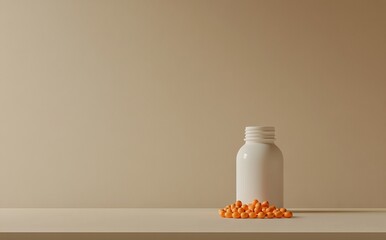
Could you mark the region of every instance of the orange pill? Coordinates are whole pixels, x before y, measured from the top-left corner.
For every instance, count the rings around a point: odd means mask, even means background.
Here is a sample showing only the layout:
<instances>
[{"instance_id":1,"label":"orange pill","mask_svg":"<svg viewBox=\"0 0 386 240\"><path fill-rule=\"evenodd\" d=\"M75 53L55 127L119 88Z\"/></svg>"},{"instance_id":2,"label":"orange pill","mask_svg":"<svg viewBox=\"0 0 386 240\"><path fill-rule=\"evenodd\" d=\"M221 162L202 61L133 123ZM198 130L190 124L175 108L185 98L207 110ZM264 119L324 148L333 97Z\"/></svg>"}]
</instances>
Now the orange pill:
<instances>
[{"instance_id":1,"label":"orange pill","mask_svg":"<svg viewBox=\"0 0 386 240\"><path fill-rule=\"evenodd\" d=\"M257 216L258 215L254 212L250 212L249 214L249 218L256 218Z\"/></svg>"},{"instance_id":2,"label":"orange pill","mask_svg":"<svg viewBox=\"0 0 386 240\"><path fill-rule=\"evenodd\" d=\"M220 213L220 216L224 218L226 213L227 212L223 211Z\"/></svg>"},{"instance_id":3,"label":"orange pill","mask_svg":"<svg viewBox=\"0 0 386 240\"><path fill-rule=\"evenodd\" d=\"M272 212L269 212L266 214L267 218L274 218L275 216L276 215Z\"/></svg>"},{"instance_id":4,"label":"orange pill","mask_svg":"<svg viewBox=\"0 0 386 240\"><path fill-rule=\"evenodd\" d=\"M275 211L275 217L278 218L282 218L283 214L281 211L277 211L276 213Z\"/></svg>"},{"instance_id":5,"label":"orange pill","mask_svg":"<svg viewBox=\"0 0 386 240\"><path fill-rule=\"evenodd\" d=\"M261 207L269 207L269 202L268 201L264 201L261 205L263 206Z\"/></svg>"},{"instance_id":6,"label":"orange pill","mask_svg":"<svg viewBox=\"0 0 386 240\"><path fill-rule=\"evenodd\" d=\"M238 208L238 212L241 213L245 212L246 211L242 208Z\"/></svg>"},{"instance_id":7,"label":"orange pill","mask_svg":"<svg viewBox=\"0 0 386 240\"><path fill-rule=\"evenodd\" d=\"M244 212L242 213L241 214L241 218L246 219L244 218L249 218L249 214Z\"/></svg>"},{"instance_id":8,"label":"orange pill","mask_svg":"<svg viewBox=\"0 0 386 240\"><path fill-rule=\"evenodd\" d=\"M258 218L261 219L265 218L266 214L263 212L259 212L257 215Z\"/></svg>"},{"instance_id":9,"label":"orange pill","mask_svg":"<svg viewBox=\"0 0 386 240\"><path fill-rule=\"evenodd\" d=\"M287 218L291 218L293 215L291 211L287 211L284 213L284 217Z\"/></svg>"},{"instance_id":10,"label":"orange pill","mask_svg":"<svg viewBox=\"0 0 386 240\"><path fill-rule=\"evenodd\" d=\"M255 212L260 212L262 210L261 203L257 203L255 206L255 210L254 208Z\"/></svg>"},{"instance_id":11,"label":"orange pill","mask_svg":"<svg viewBox=\"0 0 386 240\"><path fill-rule=\"evenodd\" d=\"M242 202L239 200L238 199L235 203L235 204L237 207L241 207L242 206Z\"/></svg>"},{"instance_id":12,"label":"orange pill","mask_svg":"<svg viewBox=\"0 0 386 240\"><path fill-rule=\"evenodd\" d=\"M226 218L232 218L232 212L226 212L225 215Z\"/></svg>"},{"instance_id":13,"label":"orange pill","mask_svg":"<svg viewBox=\"0 0 386 240\"><path fill-rule=\"evenodd\" d=\"M271 206L269 207L268 207L266 211L268 212L272 212L277 208L275 206Z\"/></svg>"},{"instance_id":14,"label":"orange pill","mask_svg":"<svg viewBox=\"0 0 386 240\"><path fill-rule=\"evenodd\" d=\"M284 213L284 212L288 211L284 208L280 208L279 210Z\"/></svg>"},{"instance_id":15,"label":"orange pill","mask_svg":"<svg viewBox=\"0 0 386 240\"><path fill-rule=\"evenodd\" d=\"M236 212L235 211L232 215L233 218L240 218L240 213Z\"/></svg>"}]
</instances>

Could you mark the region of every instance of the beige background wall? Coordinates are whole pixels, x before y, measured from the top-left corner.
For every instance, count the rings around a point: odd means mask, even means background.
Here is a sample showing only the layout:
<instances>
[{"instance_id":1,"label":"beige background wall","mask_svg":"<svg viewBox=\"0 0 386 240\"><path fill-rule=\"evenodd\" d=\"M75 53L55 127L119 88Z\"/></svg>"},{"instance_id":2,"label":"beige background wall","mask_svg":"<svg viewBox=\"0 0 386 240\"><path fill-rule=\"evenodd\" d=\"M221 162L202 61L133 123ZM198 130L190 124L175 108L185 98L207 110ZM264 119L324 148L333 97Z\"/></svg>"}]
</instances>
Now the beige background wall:
<instances>
[{"instance_id":1,"label":"beige background wall","mask_svg":"<svg viewBox=\"0 0 386 240\"><path fill-rule=\"evenodd\" d=\"M233 201L235 196L235 154L243 142L243 132L246 125L273 125L277 127L277 144L285 155L285 199L287 207L386 207L386 1L163 1L42 1L0 0L0 207L219 207Z\"/></svg>"}]
</instances>

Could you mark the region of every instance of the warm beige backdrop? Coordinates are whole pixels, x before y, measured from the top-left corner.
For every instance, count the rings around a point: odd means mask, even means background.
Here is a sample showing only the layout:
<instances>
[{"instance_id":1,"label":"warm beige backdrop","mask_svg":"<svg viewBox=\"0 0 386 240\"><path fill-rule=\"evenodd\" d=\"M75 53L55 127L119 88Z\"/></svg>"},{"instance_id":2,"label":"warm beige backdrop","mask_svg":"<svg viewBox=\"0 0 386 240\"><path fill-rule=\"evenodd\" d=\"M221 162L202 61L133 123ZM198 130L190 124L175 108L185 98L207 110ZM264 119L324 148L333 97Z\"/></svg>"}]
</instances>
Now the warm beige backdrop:
<instances>
[{"instance_id":1,"label":"warm beige backdrop","mask_svg":"<svg viewBox=\"0 0 386 240\"><path fill-rule=\"evenodd\" d=\"M204 0L102 1L0 0L0 207L219 207L233 201L235 196L235 154L243 142L243 132L246 125L266 124L277 126L277 144L285 155L285 199L287 207L386 207L386 1L212 1Z\"/></svg>"}]
</instances>

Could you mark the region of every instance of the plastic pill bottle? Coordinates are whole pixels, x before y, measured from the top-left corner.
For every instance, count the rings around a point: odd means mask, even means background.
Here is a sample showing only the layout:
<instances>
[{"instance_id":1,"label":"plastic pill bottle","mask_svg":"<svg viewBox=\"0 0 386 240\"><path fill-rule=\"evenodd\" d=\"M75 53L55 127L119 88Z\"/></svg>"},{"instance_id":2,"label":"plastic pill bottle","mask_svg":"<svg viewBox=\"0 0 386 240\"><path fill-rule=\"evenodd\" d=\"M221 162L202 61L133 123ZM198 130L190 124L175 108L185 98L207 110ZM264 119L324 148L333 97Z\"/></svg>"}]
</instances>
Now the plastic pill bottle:
<instances>
[{"instance_id":1,"label":"plastic pill bottle","mask_svg":"<svg viewBox=\"0 0 386 240\"><path fill-rule=\"evenodd\" d=\"M256 199L260 201L268 201L277 207L283 207L283 156L281 151L275 144L275 128L268 126L249 126L245 128L245 144L238 150L236 161L236 200L240 200L244 203L249 203Z\"/></svg>"}]
</instances>

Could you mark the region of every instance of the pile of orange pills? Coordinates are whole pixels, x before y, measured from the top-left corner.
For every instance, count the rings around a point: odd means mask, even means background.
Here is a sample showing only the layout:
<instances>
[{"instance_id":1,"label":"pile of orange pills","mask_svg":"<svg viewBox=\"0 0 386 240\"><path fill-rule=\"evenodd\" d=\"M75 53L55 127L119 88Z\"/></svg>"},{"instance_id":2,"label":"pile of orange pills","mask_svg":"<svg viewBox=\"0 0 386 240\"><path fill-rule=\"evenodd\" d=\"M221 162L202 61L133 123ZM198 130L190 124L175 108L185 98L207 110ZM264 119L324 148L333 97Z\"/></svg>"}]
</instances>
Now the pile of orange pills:
<instances>
[{"instance_id":1,"label":"pile of orange pills","mask_svg":"<svg viewBox=\"0 0 386 240\"><path fill-rule=\"evenodd\" d=\"M268 218L272 219L273 218L291 218L293 215L291 211L288 211L284 208L277 208L273 205L270 206L268 201L260 202L255 199L252 203L248 204L244 204L240 201L236 201L234 204L228 205L224 208L218 211L220 216L224 218L233 218L237 219L244 218L242 219L251 218L257 218L261 219Z\"/></svg>"}]
</instances>

